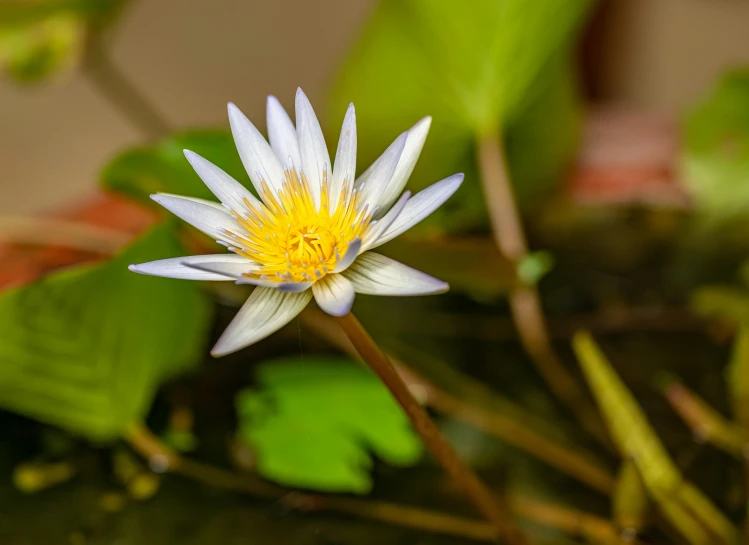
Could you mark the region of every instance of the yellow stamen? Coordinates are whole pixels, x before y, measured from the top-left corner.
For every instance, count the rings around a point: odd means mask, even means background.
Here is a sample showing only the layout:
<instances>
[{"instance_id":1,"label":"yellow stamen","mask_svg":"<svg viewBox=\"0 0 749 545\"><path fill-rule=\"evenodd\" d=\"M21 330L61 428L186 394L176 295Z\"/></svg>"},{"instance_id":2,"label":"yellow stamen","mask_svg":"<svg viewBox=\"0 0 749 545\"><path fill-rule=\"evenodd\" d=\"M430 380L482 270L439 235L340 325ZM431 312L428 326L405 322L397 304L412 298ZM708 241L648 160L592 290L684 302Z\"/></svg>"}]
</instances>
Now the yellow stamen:
<instances>
[{"instance_id":1,"label":"yellow stamen","mask_svg":"<svg viewBox=\"0 0 749 545\"><path fill-rule=\"evenodd\" d=\"M371 223L371 210L360 206L360 192L351 190L345 183L334 211L330 211L328 176L324 171L320 199L320 207L316 207L306 178L297 174L296 169L285 170L285 180L280 191L274 192L265 181L261 185L261 196L265 204L258 207L245 200L246 211L231 211L246 232L242 233L227 233L236 243L230 249L261 266L246 277L273 282L304 282L316 280L333 271L353 241L364 236Z\"/></svg>"}]
</instances>

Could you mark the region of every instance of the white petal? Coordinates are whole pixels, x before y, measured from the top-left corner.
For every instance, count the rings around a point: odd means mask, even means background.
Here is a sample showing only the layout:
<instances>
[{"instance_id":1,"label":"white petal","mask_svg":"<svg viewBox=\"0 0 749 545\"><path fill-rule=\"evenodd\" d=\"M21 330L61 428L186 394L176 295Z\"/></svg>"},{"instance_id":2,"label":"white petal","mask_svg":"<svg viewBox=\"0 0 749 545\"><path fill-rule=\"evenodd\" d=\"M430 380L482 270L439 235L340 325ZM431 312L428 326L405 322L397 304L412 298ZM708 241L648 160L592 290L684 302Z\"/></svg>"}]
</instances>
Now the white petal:
<instances>
[{"instance_id":1,"label":"white petal","mask_svg":"<svg viewBox=\"0 0 749 545\"><path fill-rule=\"evenodd\" d=\"M363 242L361 250L362 252L366 251L374 246L383 234L401 214L410 198L410 191L406 191L391 209L381 218L373 223L363 238Z\"/></svg>"},{"instance_id":2,"label":"white petal","mask_svg":"<svg viewBox=\"0 0 749 545\"><path fill-rule=\"evenodd\" d=\"M358 184L358 189L362 191L361 204L369 204L370 210L379 205L381 196L388 186L404 149L408 137L408 133L404 132L394 141L377 161L372 165L371 170L365 179Z\"/></svg>"},{"instance_id":3,"label":"white petal","mask_svg":"<svg viewBox=\"0 0 749 545\"><path fill-rule=\"evenodd\" d=\"M356 261L344 274L352 283L357 293L377 295L403 296L432 294L446 292L449 288L449 284L387 257L373 252L367 252L359 256Z\"/></svg>"},{"instance_id":4,"label":"white petal","mask_svg":"<svg viewBox=\"0 0 749 545\"><path fill-rule=\"evenodd\" d=\"M263 136L234 104L229 103L228 108L230 124L235 143L242 162L258 194L262 196L262 181L266 182L271 190L278 191L281 187L285 179L283 169L273 150Z\"/></svg>"},{"instance_id":5,"label":"white petal","mask_svg":"<svg viewBox=\"0 0 749 545\"><path fill-rule=\"evenodd\" d=\"M321 128L313 109L308 99L301 89L297 89L296 98L296 123L302 170L310 187L314 203L318 208L320 203L320 195L323 179L327 175L329 179L332 169L329 155Z\"/></svg>"},{"instance_id":6,"label":"white petal","mask_svg":"<svg viewBox=\"0 0 749 545\"><path fill-rule=\"evenodd\" d=\"M182 260L185 266L196 270L223 276L227 278L235 280L239 278L243 278L243 274L255 271L259 268L258 264L252 262L241 256L235 256L240 259L230 261L198 262L193 262L186 260Z\"/></svg>"},{"instance_id":7,"label":"white petal","mask_svg":"<svg viewBox=\"0 0 749 545\"><path fill-rule=\"evenodd\" d=\"M341 275L337 274L332 274L326 276L313 285L312 290L316 301L319 307L325 312L334 316L344 316L350 311L355 297L355 291L351 282Z\"/></svg>"},{"instance_id":8,"label":"white petal","mask_svg":"<svg viewBox=\"0 0 749 545\"><path fill-rule=\"evenodd\" d=\"M217 166L194 152L188 150L184 150L185 156L196 172L211 191L221 202L235 212L240 213L247 208L246 200L255 208L259 207L260 203L256 197L244 186Z\"/></svg>"},{"instance_id":9,"label":"white petal","mask_svg":"<svg viewBox=\"0 0 749 545\"><path fill-rule=\"evenodd\" d=\"M273 96L268 96L267 103L267 126L270 145L274 151L280 163L292 168L288 163L290 157L293 165L296 169L301 169L301 160L296 130L293 123L286 111L277 99Z\"/></svg>"},{"instance_id":10,"label":"white petal","mask_svg":"<svg viewBox=\"0 0 749 545\"><path fill-rule=\"evenodd\" d=\"M387 186L383 191L377 204L380 206L380 210L387 210L399 196L406 184L418 160L431 125L431 117L425 117L416 123L412 128L407 131L407 140L397 165ZM368 179L374 166L382 157L364 172L356 182L357 186Z\"/></svg>"},{"instance_id":11,"label":"white petal","mask_svg":"<svg viewBox=\"0 0 749 545\"><path fill-rule=\"evenodd\" d=\"M233 239L227 233L243 233L244 229L229 213L224 207L219 204L201 199L192 198L166 194L154 194L151 198L174 214L214 239L232 243Z\"/></svg>"},{"instance_id":12,"label":"white petal","mask_svg":"<svg viewBox=\"0 0 749 545\"><path fill-rule=\"evenodd\" d=\"M355 176L356 164L357 143L356 122L354 105L350 103L343 122L336 155L332 180L330 184L330 191L329 200L331 214L336 208L342 191L345 186L348 186L348 193L350 196Z\"/></svg>"},{"instance_id":13,"label":"white petal","mask_svg":"<svg viewBox=\"0 0 749 545\"><path fill-rule=\"evenodd\" d=\"M230 324L221 336L211 352L215 356L220 356L228 354L261 340L284 326L300 313L310 301L312 296L310 290L299 293L284 293L272 288L258 287L253 292Z\"/></svg>"},{"instance_id":14,"label":"white petal","mask_svg":"<svg viewBox=\"0 0 749 545\"><path fill-rule=\"evenodd\" d=\"M297 293L302 292L313 286L314 282L287 282L276 285L277 289L282 292L293 293Z\"/></svg>"},{"instance_id":15,"label":"white petal","mask_svg":"<svg viewBox=\"0 0 749 545\"><path fill-rule=\"evenodd\" d=\"M464 176L461 172L429 186L408 200L403 210L384 233L368 249L375 248L402 234L428 216L454 194L462 183Z\"/></svg>"},{"instance_id":16,"label":"white petal","mask_svg":"<svg viewBox=\"0 0 749 545\"><path fill-rule=\"evenodd\" d=\"M345 270L355 261L361 250L362 240L358 238L349 244L345 254L337 263L333 271L335 273L339 273Z\"/></svg>"},{"instance_id":17,"label":"white petal","mask_svg":"<svg viewBox=\"0 0 749 545\"><path fill-rule=\"evenodd\" d=\"M197 264L216 264L220 263L235 266L241 264L246 268L252 267L252 263L242 256L231 254L217 254L215 255L197 255L165 259L134 265L130 265L129 269L134 272L142 274L178 279L216 281L231 281L232 277L221 274L199 270L191 266Z\"/></svg>"}]
</instances>

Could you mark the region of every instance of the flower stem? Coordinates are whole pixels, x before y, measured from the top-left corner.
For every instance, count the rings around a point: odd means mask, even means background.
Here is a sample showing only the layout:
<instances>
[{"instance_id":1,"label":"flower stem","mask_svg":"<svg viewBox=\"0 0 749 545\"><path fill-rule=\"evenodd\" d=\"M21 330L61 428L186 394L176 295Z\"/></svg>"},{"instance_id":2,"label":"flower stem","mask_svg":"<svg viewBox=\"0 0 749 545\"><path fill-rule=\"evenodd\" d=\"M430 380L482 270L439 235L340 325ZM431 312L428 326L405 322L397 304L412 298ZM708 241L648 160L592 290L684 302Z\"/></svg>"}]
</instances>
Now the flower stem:
<instances>
[{"instance_id":1,"label":"flower stem","mask_svg":"<svg viewBox=\"0 0 749 545\"><path fill-rule=\"evenodd\" d=\"M573 376L565 367L552 346L539 295L535 286L520 283L510 292L509 301L514 322L524 347L552 392L571 410L588 430L603 441L608 442L606 433L592 403ZM477 159L485 194L495 240L504 257L517 266L528 255L528 248L505 162L502 143L498 134L494 132L483 136L478 142Z\"/></svg>"},{"instance_id":2,"label":"flower stem","mask_svg":"<svg viewBox=\"0 0 749 545\"><path fill-rule=\"evenodd\" d=\"M515 545L527 544L527 540L516 527L506 505L493 495L473 471L458 455L442 434L438 427L412 394L393 366L352 313L335 319L363 359L378 376L404 410L415 429L433 455L486 519L497 529L499 536L505 539L508 544Z\"/></svg>"},{"instance_id":3,"label":"flower stem","mask_svg":"<svg viewBox=\"0 0 749 545\"><path fill-rule=\"evenodd\" d=\"M390 353L385 354L409 387L414 386L425 392L425 404L436 412L447 415L495 437L519 449L541 461L608 496L614 488L614 477L591 456L554 440L537 427L537 423L531 415L464 376L452 370L444 363L433 357L426 358L424 354L409 359L408 366ZM320 311L308 307L301 316L304 325L342 351L357 358L359 354L329 316ZM450 390L439 386L432 378L428 379L422 372L426 369L439 376L441 384L451 384ZM490 398L498 403L485 402ZM422 364L416 364L421 358Z\"/></svg>"}]
</instances>

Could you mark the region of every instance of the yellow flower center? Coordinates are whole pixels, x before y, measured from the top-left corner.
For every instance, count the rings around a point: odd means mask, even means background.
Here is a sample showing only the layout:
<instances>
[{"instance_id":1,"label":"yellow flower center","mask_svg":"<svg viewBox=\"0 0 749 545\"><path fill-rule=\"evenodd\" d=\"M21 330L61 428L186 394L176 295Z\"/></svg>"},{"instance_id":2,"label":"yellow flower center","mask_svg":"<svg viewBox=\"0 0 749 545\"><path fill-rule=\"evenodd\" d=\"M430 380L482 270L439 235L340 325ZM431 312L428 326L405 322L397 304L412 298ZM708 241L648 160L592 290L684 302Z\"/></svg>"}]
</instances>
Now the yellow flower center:
<instances>
[{"instance_id":1,"label":"yellow flower center","mask_svg":"<svg viewBox=\"0 0 749 545\"><path fill-rule=\"evenodd\" d=\"M274 193L264 181L261 196L265 204L254 205L245 199L246 211L233 210L232 214L244 229L243 233L226 232L235 243L229 249L260 265L257 269L244 275L250 278L279 282L305 282L317 280L334 270L339 260L345 255L350 243L364 235L369 228L372 218L371 211L359 205L361 192L352 189L351 181L345 182L334 210L330 212L329 191L326 172L322 184L319 209L316 207L306 179L293 169L285 171L285 181L280 191Z\"/></svg>"}]
</instances>

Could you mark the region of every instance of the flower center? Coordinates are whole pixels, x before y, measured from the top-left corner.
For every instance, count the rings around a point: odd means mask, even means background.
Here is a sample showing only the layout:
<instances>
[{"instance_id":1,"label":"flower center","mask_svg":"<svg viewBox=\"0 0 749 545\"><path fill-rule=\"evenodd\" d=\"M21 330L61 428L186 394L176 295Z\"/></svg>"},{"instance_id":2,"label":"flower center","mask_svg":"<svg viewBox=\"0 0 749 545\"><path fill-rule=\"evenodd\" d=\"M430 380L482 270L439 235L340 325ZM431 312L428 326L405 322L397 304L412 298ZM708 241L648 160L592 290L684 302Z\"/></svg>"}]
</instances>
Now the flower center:
<instances>
[{"instance_id":1,"label":"flower center","mask_svg":"<svg viewBox=\"0 0 749 545\"><path fill-rule=\"evenodd\" d=\"M245 201L248 210L231 212L244 229L244 233L227 233L235 243L229 249L258 264L258 268L244 276L266 281L285 282L307 282L314 281L333 271L337 263L345 254L350 243L364 235L369 228L371 216L366 209L360 209L359 202L360 192L351 189L351 183L344 184L334 213L330 212L327 178L323 181L319 209L315 205L314 200L304 176L299 177L295 170L287 170L285 182L280 191L274 192L264 183L261 196L265 204L258 206Z\"/></svg>"}]
</instances>

